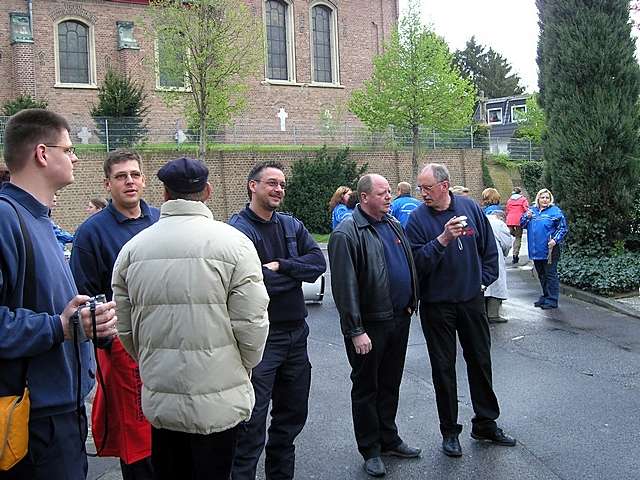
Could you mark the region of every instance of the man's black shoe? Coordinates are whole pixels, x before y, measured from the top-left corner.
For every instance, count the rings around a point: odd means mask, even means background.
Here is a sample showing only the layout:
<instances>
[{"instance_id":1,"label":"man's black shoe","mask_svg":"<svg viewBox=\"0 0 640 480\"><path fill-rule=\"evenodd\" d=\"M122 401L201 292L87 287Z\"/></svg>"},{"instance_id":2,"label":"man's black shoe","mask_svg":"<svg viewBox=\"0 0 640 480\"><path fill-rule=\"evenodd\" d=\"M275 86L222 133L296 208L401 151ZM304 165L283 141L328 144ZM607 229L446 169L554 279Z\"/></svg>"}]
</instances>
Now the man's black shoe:
<instances>
[{"instance_id":1,"label":"man's black shoe","mask_svg":"<svg viewBox=\"0 0 640 480\"><path fill-rule=\"evenodd\" d=\"M400 445L392 449L381 452L383 456L394 456L404 458L416 458L420 456L421 452L420 448L411 447L403 441Z\"/></svg>"},{"instance_id":2,"label":"man's black shoe","mask_svg":"<svg viewBox=\"0 0 640 480\"><path fill-rule=\"evenodd\" d=\"M507 446L511 447L516 445L516 439L513 438L507 435L498 427L494 432L485 433L481 433L471 432L471 437L476 440L489 441L495 444L503 446Z\"/></svg>"},{"instance_id":3,"label":"man's black shoe","mask_svg":"<svg viewBox=\"0 0 640 480\"><path fill-rule=\"evenodd\" d=\"M519 257L517 256L513 256L512 264L518 264L519 262Z\"/></svg>"},{"instance_id":4,"label":"man's black shoe","mask_svg":"<svg viewBox=\"0 0 640 480\"><path fill-rule=\"evenodd\" d=\"M453 436L444 436L442 443L442 449L445 454L450 457L458 457L462 456L462 452L458 437L457 435Z\"/></svg>"},{"instance_id":5,"label":"man's black shoe","mask_svg":"<svg viewBox=\"0 0 640 480\"><path fill-rule=\"evenodd\" d=\"M363 468L368 475L375 477L381 477L385 475L386 471L385 466L381 458L382 457L373 457L366 460L363 466Z\"/></svg>"}]
</instances>

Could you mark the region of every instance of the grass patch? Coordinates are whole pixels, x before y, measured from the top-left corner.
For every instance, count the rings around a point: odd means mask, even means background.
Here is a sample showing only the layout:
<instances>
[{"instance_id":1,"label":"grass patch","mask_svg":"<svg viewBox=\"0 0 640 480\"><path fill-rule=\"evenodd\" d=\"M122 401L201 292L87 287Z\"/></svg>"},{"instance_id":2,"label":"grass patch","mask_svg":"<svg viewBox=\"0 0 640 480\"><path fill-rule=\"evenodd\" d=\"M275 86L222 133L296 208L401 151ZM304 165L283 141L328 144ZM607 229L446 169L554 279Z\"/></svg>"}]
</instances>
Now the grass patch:
<instances>
[{"instance_id":1,"label":"grass patch","mask_svg":"<svg viewBox=\"0 0 640 480\"><path fill-rule=\"evenodd\" d=\"M330 235L331 234L327 234L311 233L312 237L319 243L328 243L328 242Z\"/></svg>"}]
</instances>

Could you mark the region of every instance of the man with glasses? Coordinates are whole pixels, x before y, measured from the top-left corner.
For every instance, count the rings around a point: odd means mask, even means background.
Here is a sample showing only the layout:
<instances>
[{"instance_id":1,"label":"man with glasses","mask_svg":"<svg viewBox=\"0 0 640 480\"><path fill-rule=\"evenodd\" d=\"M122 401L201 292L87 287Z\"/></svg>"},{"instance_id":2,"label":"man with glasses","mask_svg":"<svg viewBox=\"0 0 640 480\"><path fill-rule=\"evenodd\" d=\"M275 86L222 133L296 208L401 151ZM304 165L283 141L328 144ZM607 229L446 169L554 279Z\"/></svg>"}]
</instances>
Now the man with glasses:
<instances>
[{"instance_id":1,"label":"man with glasses","mask_svg":"<svg viewBox=\"0 0 640 480\"><path fill-rule=\"evenodd\" d=\"M262 361L253 369L251 378L256 399L251 418L240 431L232 475L233 480L255 480L258 460L265 445L265 433L268 407L272 401L271 418L265 461L266 479L294 479L295 451L294 440L303 428L307 418L311 371L307 350L308 325L305 320L307 314L301 282L313 282L327 269L323 254L300 220L277 211L285 197L286 185L282 166L277 163L262 163L255 166L248 175L247 186L249 202L245 209L232 217L229 223L248 236L255 246L261 261L265 285L270 298L268 310L270 326Z\"/></svg>"},{"instance_id":2,"label":"man with glasses","mask_svg":"<svg viewBox=\"0 0 640 480\"><path fill-rule=\"evenodd\" d=\"M4 184L0 193L0 396L22 395L26 385L30 393L29 439L27 455L6 472L0 473L1 479L48 480L77 480L86 478L88 466L84 445L86 430L84 400L94 385L95 367L91 345L85 338L93 335L89 308L82 308L90 297L78 295L71 272L54 235L49 216L50 206L56 191L72 183L78 158L74 155L67 120L54 112L37 109L26 109L10 117L4 133L4 160L11 174L10 180ZM95 308L98 338L108 338L117 334L114 301ZM79 328L74 328L73 318L78 312L80 317Z\"/></svg>"},{"instance_id":3,"label":"man with glasses","mask_svg":"<svg viewBox=\"0 0 640 480\"><path fill-rule=\"evenodd\" d=\"M437 164L427 164L418 175L418 185L425 203L412 212L406 228L420 280L420 316L430 359L441 433L443 437L442 448L446 456L459 457L462 453L458 437L462 430L462 425L458 424L458 405L456 371L456 333L462 347L466 363L472 404L475 415L472 421L471 438L513 447L517 442L497 427L496 420L499 415L499 408L492 384L489 325L485 310L483 290L498 278L498 256L496 243L488 220L474 199L451 194L449 190L450 179L447 167Z\"/></svg>"},{"instance_id":4,"label":"man with glasses","mask_svg":"<svg viewBox=\"0 0 640 480\"><path fill-rule=\"evenodd\" d=\"M111 286L113 266L122 246L138 233L156 222L159 218L159 210L148 205L142 198L145 186L145 177L142 172L141 157L137 152L117 150L109 153L103 165L105 178L103 184L112 197L106 208L88 218L76 231L70 263L79 292L92 296L103 292L110 300L113 294ZM124 349L118 338L100 347L98 358L105 384L98 383L92 414L94 440L99 456L119 456L124 480L151 479L151 428L141 411L141 383L137 364Z\"/></svg>"}]
</instances>

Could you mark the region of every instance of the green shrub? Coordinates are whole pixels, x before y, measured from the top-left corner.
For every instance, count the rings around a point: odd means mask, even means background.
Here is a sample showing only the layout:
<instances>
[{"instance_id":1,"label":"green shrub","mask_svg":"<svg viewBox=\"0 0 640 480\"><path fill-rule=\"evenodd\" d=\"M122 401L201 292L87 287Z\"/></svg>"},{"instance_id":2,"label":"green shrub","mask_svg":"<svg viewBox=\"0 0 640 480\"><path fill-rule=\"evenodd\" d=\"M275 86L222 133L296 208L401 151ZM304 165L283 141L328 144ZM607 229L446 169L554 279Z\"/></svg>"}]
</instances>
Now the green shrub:
<instances>
[{"instance_id":1,"label":"green shrub","mask_svg":"<svg viewBox=\"0 0 640 480\"><path fill-rule=\"evenodd\" d=\"M629 252L607 256L593 256L587 255L581 251L568 249L563 252L558 268L559 278L565 284L594 293L608 295L633 291L637 292L640 281L640 252Z\"/></svg>"},{"instance_id":2,"label":"green shrub","mask_svg":"<svg viewBox=\"0 0 640 480\"><path fill-rule=\"evenodd\" d=\"M482 177L484 188L493 188L496 186L495 185L492 178L486 161L483 157L481 161L482 171Z\"/></svg>"},{"instance_id":3,"label":"green shrub","mask_svg":"<svg viewBox=\"0 0 640 480\"><path fill-rule=\"evenodd\" d=\"M519 163L519 170L523 185L530 197L530 201L533 202L535 196L540 189L544 188L543 180L544 162L540 161L528 161Z\"/></svg>"},{"instance_id":4,"label":"green shrub","mask_svg":"<svg viewBox=\"0 0 640 480\"><path fill-rule=\"evenodd\" d=\"M145 123L145 118L148 108L146 104L147 96L143 87L129 76L110 69L106 74L103 84L99 89L98 98L98 104L92 108L91 115L95 120L99 137L102 143L107 144L109 150L136 145L146 138L147 130Z\"/></svg>"},{"instance_id":5,"label":"green shrub","mask_svg":"<svg viewBox=\"0 0 640 480\"><path fill-rule=\"evenodd\" d=\"M354 189L359 177L366 172L367 164L360 167L353 161L349 159L349 148L340 150L332 154L325 146L317 153L315 158L302 159L294 163L291 174L287 178L287 192L283 206L283 210L290 212L303 221L308 230L317 233L329 233L331 229L331 214L328 210L328 203L337 188L343 185Z\"/></svg>"},{"instance_id":6,"label":"green shrub","mask_svg":"<svg viewBox=\"0 0 640 480\"><path fill-rule=\"evenodd\" d=\"M14 100L8 101L4 103L3 107L3 111L5 116L11 116L20 111L25 109L34 108L46 109L48 105L46 101L42 100L38 100L33 98L29 95L20 95Z\"/></svg>"}]
</instances>

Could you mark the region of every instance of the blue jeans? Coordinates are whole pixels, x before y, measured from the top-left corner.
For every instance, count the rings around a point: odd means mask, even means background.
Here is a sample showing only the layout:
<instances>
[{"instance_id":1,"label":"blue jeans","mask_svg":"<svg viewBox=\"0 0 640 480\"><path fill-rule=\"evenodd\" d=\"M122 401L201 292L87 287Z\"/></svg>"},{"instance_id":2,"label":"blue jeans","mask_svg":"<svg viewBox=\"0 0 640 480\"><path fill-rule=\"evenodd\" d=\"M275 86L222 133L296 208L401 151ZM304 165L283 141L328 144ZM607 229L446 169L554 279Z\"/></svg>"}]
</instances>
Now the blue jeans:
<instances>
[{"instance_id":1,"label":"blue jeans","mask_svg":"<svg viewBox=\"0 0 640 480\"><path fill-rule=\"evenodd\" d=\"M557 267L560 257L560 248L557 244L553 250L551 263L548 263L548 260L534 260L534 264L542 289L542 295L539 300L543 304L557 307L559 295L559 279L557 271Z\"/></svg>"},{"instance_id":2,"label":"blue jeans","mask_svg":"<svg viewBox=\"0 0 640 480\"><path fill-rule=\"evenodd\" d=\"M255 394L255 404L250 420L240 425L232 475L233 480L255 480L258 460L265 446L266 421L270 402L271 402L271 418L266 445L265 474L267 480L290 480L294 478L295 455L294 440L302 430L306 422L308 411L308 402L311 379L311 366L307 352L308 325L304 322L294 331L270 330L262 360L253 370L251 379Z\"/></svg>"}]
</instances>

